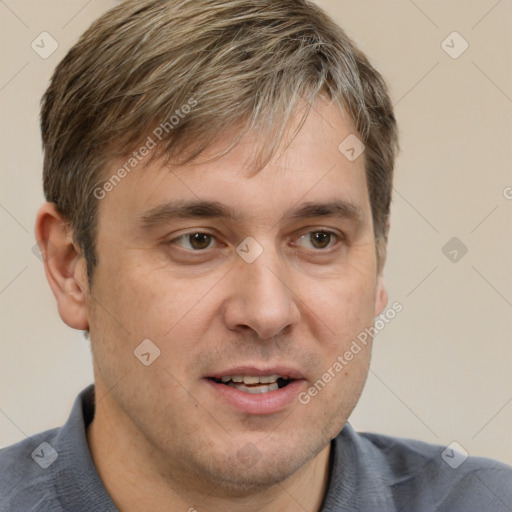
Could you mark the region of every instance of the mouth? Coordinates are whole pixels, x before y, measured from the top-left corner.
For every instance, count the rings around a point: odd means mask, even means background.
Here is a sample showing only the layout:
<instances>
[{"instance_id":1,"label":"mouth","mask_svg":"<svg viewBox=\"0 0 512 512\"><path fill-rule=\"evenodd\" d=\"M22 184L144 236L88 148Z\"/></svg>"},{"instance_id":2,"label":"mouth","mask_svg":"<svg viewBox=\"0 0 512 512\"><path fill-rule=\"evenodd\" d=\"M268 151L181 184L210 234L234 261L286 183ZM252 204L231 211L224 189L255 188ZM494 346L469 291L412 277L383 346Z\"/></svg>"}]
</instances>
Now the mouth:
<instances>
[{"instance_id":1,"label":"mouth","mask_svg":"<svg viewBox=\"0 0 512 512\"><path fill-rule=\"evenodd\" d=\"M259 376L241 375L227 375L220 378L210 377L209 379L219 384L223 384L225 385L246 393L255 394L267 393L273 391L286 387L294 379L290 379L289 376L283 376L276 374Z\"/></svg>"},{"instance_id":2,"label":"mouth","mask_svg":"<svg viewBox=\"0 0 512 512\"><path fill-rule=\"evenodd\" d=\"M307 384L305 377L298 371L288 367L260 368L253 366L245 366L227 370L205 377L204 381L209 384L213 399L222 407L227 406L245 414L256 415L270 415L288 409L297 399L297 395Z\"/></svg>"}]
</instances>

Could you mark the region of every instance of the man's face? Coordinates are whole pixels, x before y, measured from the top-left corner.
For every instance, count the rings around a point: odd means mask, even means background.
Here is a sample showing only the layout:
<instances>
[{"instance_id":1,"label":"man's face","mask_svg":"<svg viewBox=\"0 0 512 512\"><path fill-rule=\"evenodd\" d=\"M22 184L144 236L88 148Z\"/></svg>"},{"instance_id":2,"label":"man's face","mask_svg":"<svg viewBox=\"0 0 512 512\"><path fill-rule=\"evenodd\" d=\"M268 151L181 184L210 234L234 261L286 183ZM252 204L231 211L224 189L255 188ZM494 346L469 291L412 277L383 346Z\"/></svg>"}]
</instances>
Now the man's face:
<instances>
[{"instance_id":1,"label":"man's face","mask_svg":"<svg viewBox=\"0 0 512 512\"><path fill-rule=\"evenodd\" d=\"M341 429L358 400L367 375L370 357L370 343L339 371L333 373L332 366L383 309L387 299L377 272L373 227L364 167L364 154L351 163L337 148L354 129L351 122L343 120L337 107L318 102L295 139L281 155L257 173L241 166L258 142L248 139L219 161L168 169L157 163L142 169L135 169L100 202L97 241L98 264L87 309L94 357L97 390L109 392L101 402L115 421L137 436L139 446L145 446L163 473L184 479L198 477L234 488L266 486L283 480L320 452ZM147 367L133 353L146 338L160 350L160 355ZM331 368L331 377L307 403L303 395ZM211 207L185 208L189 202L211 203L236 217L212 215ZM143 360L154 358L152 344L147 343ZM257 376L272 382L278 376L277 383L251 384Z\"/></svg>"}]
</instances>

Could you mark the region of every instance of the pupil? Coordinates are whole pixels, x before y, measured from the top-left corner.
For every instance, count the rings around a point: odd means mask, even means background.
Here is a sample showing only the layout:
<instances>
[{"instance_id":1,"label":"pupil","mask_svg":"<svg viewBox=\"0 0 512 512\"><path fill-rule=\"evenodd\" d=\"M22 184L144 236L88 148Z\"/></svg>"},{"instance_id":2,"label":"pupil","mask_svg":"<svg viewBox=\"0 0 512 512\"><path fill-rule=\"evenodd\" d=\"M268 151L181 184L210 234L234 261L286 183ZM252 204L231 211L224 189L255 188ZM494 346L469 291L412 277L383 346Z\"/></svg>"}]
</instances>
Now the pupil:
<instances>
[{"instance_id":1,"label":"pupil","mask_svg":"<svg viewBox=\"0 0 512 512\"><path fill-rule=\"evenodd\" d=\"M330 233L326 232L317 232L312 235L312 241L314 246L318 248L323 248L327 247L330 241Z\"/></svg>"},{"instance_id":2,"label":"pupil","mask_svg":"<svg viewBox=\"0 0 512 512\"><path fill-rule=\"evenodd\" d=\"M196 233L192 235L191 236L191 246L197 249L203 249L208 247L210 240L210 235L203 233Z\"/></svg>"}]
</instances>

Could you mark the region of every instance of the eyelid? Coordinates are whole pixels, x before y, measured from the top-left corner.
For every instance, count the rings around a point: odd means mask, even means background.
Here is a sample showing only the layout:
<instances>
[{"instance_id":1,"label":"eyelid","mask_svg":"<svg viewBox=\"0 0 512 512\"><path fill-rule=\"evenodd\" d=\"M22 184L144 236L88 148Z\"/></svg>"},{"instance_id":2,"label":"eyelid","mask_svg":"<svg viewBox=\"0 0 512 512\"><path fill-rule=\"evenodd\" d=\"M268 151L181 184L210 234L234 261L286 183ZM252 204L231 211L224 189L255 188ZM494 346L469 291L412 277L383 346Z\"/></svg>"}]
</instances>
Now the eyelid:
<instances>
[{"instance_id":1,"label":"eyelid","mask_svg":"<svg viewBox=\"0 0 512 512\"><path fill-rule=\"evenodd\" d=\"M317 233L321 232L323 233L327 233L335 237L335 243L331 246L325 249L316 249L314 248L310 249L314 252L319 252L319 253L323 252L326 253L333 249L342 241L346 239L345 234L341 232L338 232L332 229L328 228L314 228L312 229L308 228L307 231L303 231L298 235L297 239L299 240L303 238L303 237L312 233Z\"/></svg>"},{"instance_id":2,"label":"eyelid","mask_svg":"<svg viewBox=\"0 0 512 512\"><path fill-rule=\"evenodd\" d=\"M177 241L181 239L185 239L190 236L196 234L201 234L209 236L212 240L216 241L217 246L219 241L217 236L210 232L206 230L197 229L195 230L186 232L172 238L172 239L168 240L167 244L172 245L177 245L186 251L198 253L205 252L211 249L213 247L209 247L205 249L199 250L188 249L177 243Z\"/></svg>"},{"instance_id":3,"label":"eyelid","mask_svg":"<svg viewBox=\"0 0 512 512\"><path fill-rule=\"evenodd\" d=\"M214 247L209 247L205 249L194 250L186 248L177 243L177 241L198 233L210 236L215 241L217 246L219 245L219 240L217 236L206 229L197 229L189 231L176 236L166 242L170 245L177 245L186 251L193 253L203 253L212 249ZM343 241L346 237L344 233L336 231L331 228L326 228L318 227L316 228L305 228L305 230L301 230L297 235L293 237L296 241L302 239L303 237L312 233L316 233L320 232L327 233L335 237L337 242ZM339 244L335 243L333 246L326 249L316 249L312 248L311 250L315 252L328 252Z\"/></svg>"}]
</instances>

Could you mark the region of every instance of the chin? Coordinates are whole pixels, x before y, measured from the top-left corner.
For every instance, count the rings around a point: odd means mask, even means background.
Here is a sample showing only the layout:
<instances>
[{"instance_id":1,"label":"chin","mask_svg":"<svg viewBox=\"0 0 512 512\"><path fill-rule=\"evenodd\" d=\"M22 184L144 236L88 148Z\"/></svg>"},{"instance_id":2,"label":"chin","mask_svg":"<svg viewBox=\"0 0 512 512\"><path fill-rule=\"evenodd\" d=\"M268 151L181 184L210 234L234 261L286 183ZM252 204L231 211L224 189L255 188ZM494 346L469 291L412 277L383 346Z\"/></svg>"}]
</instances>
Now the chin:
<instances>
[{"instance_id":1,"label":"chin","mask_svg":"<svg viewBox=\"0 0 512 512\"><path fill-rule=\"evenodd\" d=\"M221 494L226 493L231 496L246 497L268 489L285 481L290 477L307 462L297 461L295 457L289 457L288 460L269 460L266 464L262 460L252 467L248 467L238 460L236 465L228 468L211 467L207 472L207 478L211 480L216 489L215 493Z\"/></svg>"},{"instance_id":2,"label":"chin","mask_svg":"<svg viewBox=\"0 0 512 512\"><path fill-rule=\"evenodd\" d=\"M273 443L266 444L259 452L251 443L243 444L243 447L228 457L226 451L219 453L212 454L207 464L198 460L196 466L204 478L210 481L219 494L227 493L231 496L245 497L266 490L285 481L313 459L328 443L330 439L319 439L313 447L310 440L307 444L298 440L285 446L276 447Z\"/></svg>"}]
</instances>

